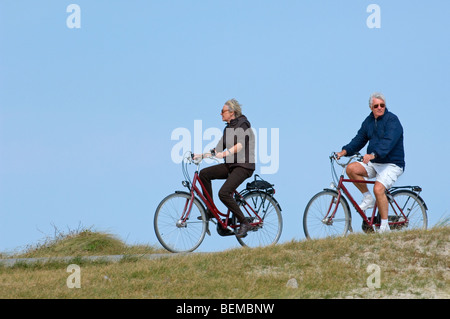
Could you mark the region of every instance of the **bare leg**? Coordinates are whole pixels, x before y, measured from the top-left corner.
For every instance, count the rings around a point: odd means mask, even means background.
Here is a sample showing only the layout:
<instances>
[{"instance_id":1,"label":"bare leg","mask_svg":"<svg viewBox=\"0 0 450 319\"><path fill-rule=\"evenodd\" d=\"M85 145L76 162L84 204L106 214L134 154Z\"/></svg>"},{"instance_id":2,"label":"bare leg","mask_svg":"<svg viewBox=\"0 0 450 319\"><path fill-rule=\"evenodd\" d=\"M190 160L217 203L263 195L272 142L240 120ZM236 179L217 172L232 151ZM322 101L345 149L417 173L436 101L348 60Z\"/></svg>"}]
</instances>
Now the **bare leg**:
<instances>
[{"instance_id":1,"label":"bare leg","mask_svg":"<svg viewBox=\"0 0 450 319\"><path fill-rule=\"evenodd\" d=\"M388 215L389 203L385 193L386 189L383 184L379 182L375 182L374 188L374 192L376 199L376 201L381 218L382 219L388 219Z\"/></svg>"},{"instance_id":2,"label":"bare leg","mask_svg":"<svg viewBox=\"0 0 450 319\"><path fill-rule=\"evenodd\" d=\"M364 180L364 177L368 177L368 176L367 172L363 166L358 163L355 162L348 165L346 171L350 179L357 180ZM368 192L367 184L363 183L354 183L354 185L362 192L360 193L364 193Z\"/></svg>"}]
</instances>

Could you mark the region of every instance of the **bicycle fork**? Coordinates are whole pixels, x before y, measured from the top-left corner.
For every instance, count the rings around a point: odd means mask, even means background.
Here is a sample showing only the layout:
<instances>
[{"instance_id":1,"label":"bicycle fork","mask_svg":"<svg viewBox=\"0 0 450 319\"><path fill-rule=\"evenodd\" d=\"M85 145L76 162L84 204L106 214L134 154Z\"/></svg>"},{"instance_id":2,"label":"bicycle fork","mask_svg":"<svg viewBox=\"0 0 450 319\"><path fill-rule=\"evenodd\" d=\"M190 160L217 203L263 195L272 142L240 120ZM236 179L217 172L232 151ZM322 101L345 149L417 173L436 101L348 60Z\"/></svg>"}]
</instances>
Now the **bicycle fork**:
<instances>
[{"instance_id":1,"label":"bicycle fork","mask_svg":"<svg viewBox=\"0 0 450 319\"><path fill-rule=\"evenodd\" d=\"M194 202L196 198L194 194L194 189L190 189L190 193L180 191L179 193L184 193L189 196L186 200L183 210L180 217L176 222L176 226L179 228L186 228L187 226L187 221L189 220ZM178 193L178 191L175 192Z\"/></svg>"},{"instance_id":2,"label":"bicycle fork","mask_svg":"<svg viewBox=\"0 0 450 319\"><path fill-rule=\"evenodd\" d=\"M176 223L176 227L181 228L186 228L187 226L186 222L189 218L189 217L193 203L193 198L192 195L190 199L186 199L186 202L184 206L183 212L180 218L181 219L178 219Z\"/></svg>"},{"instance_id":3,"label":"bicycle fork","mask_svg":"<svg viewBox=\"0 0 450 319\"><path fill-rule=\"evenodd\" d=\"M339 204L341 196L341 192L338 192L337 197L333 196L328 209L327 213L323 219L322 218L322 223L328 226L334 225L333 224L333 219L337 211ZM332 212L330 216L330 214L331 210ZM334 204L334 208L333 206Z\"/></svg>"}]
</instances>

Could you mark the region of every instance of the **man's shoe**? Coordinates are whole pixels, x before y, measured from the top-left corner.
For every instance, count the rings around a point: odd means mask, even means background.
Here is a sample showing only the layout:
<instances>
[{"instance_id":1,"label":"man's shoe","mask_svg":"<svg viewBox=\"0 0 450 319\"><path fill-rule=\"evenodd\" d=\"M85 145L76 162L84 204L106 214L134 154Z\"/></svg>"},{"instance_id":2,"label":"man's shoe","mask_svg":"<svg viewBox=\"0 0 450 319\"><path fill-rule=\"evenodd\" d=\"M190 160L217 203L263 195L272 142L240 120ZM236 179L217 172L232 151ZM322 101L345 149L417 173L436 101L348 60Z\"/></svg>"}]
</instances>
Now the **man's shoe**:
<instances>
[{"instance_id":1,"label":"man's shoe","mask_svg":"<svg viewBox=\"0 0 450 319\"><path fill-rule=\"evenodd\" d=\"M375 200L370 194L369 196L365 196L363 200L359 206L360 207L362 211L366 211L366 210L374 207L376 201Z\"/></svg>"},{"instance_id":2,"label":"man's shoe","mask_svg":"<svg viewBox=\"0 0 450 319\"><path fill-rule=\"evenodd\" d=\"M241 224L241 225L237 233L236 232L236 237L241 238L245 237L247 234L247 232L253 227L248 223L244 224Z\"/></svg>"},{"instance_id":3,"label":"man's shoe","mask_svg":"<svg viewBox=\"0 0 450 319\"><path fill-rule=\"evenodd\" d=\"M391 226L388 225L384 226L380 226L380 227L377 231L377 233L383 234L381 233L387 233L391 232L390 227Z\"/></svg>"}]
</instances>

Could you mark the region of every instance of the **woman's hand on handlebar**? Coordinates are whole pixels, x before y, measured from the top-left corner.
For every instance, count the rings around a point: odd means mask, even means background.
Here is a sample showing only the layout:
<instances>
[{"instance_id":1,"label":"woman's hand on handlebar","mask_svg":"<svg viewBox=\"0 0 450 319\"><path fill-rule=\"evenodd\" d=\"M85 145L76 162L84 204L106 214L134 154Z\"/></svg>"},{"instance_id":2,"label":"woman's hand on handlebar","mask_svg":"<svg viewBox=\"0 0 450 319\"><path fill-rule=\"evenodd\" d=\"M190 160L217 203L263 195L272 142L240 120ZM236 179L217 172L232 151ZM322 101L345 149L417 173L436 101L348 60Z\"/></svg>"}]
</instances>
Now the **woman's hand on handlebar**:
<instances>
[{"instance_id":1,"label":"woman's hand on handlebar","mask_svg":"<svg viewBox=\"0 0 450 319\"><path fill-rule=\"evenodd\" d=\"M215 157L218 158L223 158L218 156L218 155L222 153L215 154L212 152L207 152L209 153L196 154L192 153L192 159L195 161L201 161L202 159Z\"/></svg>"},{"instance_id":2,"label":"woman's hand on handlebar","mask_svg":"<svg viewBox=\"0 0 450 319\"><path fill-rule=\"evenodd\" d=\"M192 157L192 159L196 161L199 161L205 158L209 158L212 157L211 153L194 154L193 152Z\"/></svg>"}]
</instances>

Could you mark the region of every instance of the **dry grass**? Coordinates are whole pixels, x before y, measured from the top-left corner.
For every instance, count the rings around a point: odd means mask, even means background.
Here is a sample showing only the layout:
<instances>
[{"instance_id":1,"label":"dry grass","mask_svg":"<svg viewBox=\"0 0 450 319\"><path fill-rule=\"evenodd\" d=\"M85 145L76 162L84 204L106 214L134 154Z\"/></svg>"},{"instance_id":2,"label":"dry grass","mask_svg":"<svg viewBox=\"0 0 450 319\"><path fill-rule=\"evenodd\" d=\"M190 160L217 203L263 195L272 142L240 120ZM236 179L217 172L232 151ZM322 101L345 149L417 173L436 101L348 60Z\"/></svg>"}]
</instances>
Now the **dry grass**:
<instances>
[{"instance_id":1,"label":"dry grass","mask_svg":"<svg viewBox=\"0 0 450 319\"><path fill-rule=\"evenodd\" d=\"M149 254L157 252L163 252L163 250L147 245L128 245L111 234L103 232L94 231L90 228L79 227L73 230L68 230L68 232L63 232L55 228L53 237L48 236L35 245L31 245L25 248L24 252L16 254L12 257L19 258L60 257L71 256L79 257L83 256L114 255Z\"/></svg>"},{"instance_id":2,"label":"dry grass","mask_svg":"<svg viewBox=\"0 0 450 319\"><path fill-rule=\"evenodd\" d=\"M129 258L117 263L78 261L81 271L81 288L68 289L66 282L69 275L66 270L68 263L55 263L28 265L23 264L12 267L0 267L0 298L164 298L187 299L211 298L215 299L232 298L386 298L449 298L449 242L450 228L446 226L424 231L394 232L386 235L370 234L357 234L342 238L298 242L294 241L270 247L251 249L240 248L212 254L195 254L151 260ZM379 265L381 272L381 288L367 288L367 267L371 264ZM286 283L294 277L298 284L297 288L286 287ZM68 246L86 247L81 244Z\"/></svg>"}]
</instances>

